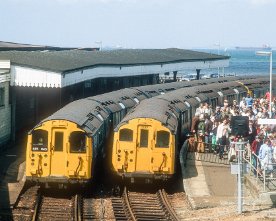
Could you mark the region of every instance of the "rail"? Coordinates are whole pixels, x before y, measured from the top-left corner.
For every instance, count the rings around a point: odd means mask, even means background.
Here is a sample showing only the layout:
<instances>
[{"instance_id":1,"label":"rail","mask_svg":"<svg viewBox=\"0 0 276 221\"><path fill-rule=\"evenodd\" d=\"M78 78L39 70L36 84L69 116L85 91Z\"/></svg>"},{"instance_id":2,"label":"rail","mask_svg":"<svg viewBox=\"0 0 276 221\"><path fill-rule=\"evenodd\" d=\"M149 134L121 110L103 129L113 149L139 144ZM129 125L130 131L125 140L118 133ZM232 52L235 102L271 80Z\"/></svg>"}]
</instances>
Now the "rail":
<instances>
[{"instance_id":1,"label":"rail","mask_svg":"<svg viewBox=\"0 0 276 221\"><path fill-rule=\"evenodd\" d=\"M254 152L250 151L248 153L243 155L243 161L247 163L249 166L249 174L252 178L253 176L257 182L262 182L263 186L263 191L275 191L276 189L276 159L273 159L273 155L271 152L269 156L262 160L254 153Z\"/></svg>"},{"instance_id":2,"label":"rail","mask_svg":"<svg viewBox=\"0 0 276 221\"><path fill-rule=\"evenodd\" d=\"M32 218L32 221L36 221L38 218L38 214L39 206L41 203L42 197L40 192L39 192L36 199L36 202Z\"/></svg>"},{"instance_id":3,"label":"rail","mask_svg":"<svg viewBox=\"0 0 276 221\"><path fill-rule=\"evenodd\" d=\"M166 208L172 218L172 220L178 221L180 220L168 200L167 195L164 189L160 190L159 191L160 196L162 200L162 201Z\"/></svg>"},{"instance_id":4,"label":"rail","mask_svg":"<svg viewBox=\"0 0 276 221\"><path fill-rule=\"evenodd\" d=\"M41 220L72 220L76 221L81 220L80 207L80 202L79 197L80 196L76 195L72 198L68 199L69 198L63 198L49 197L41 194L40 192L37 197L36 204L34 208L34 212L32 217L32 221Z\"/></svg>"},{"instance_id":5,"label":"rail","mask_svg":"<svg viewBox=\"0 0 276 221\"><path fill-rule=\"evenodd\" d=\"M132 220L136 220L135 216L131 208L130 202L129 200L127 188L125 186L124 190L123 197L124 202L127 207L128 212L126 213L129 214Z\"/></svg>"}]
</instances>

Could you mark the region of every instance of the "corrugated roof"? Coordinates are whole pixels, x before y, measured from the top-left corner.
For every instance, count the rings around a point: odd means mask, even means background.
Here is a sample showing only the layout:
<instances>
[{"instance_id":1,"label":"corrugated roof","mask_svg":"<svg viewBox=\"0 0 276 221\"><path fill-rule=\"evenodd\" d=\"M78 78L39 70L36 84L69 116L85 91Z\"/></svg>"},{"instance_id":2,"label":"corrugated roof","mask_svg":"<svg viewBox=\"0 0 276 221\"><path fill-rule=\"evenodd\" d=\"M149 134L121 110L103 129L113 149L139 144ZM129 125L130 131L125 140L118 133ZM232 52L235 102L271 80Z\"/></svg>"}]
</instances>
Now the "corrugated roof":
<instances>
[{"instance_id":1,"label":"corrugated roof","mask_svg":"<svg viewBox=\"0 0 276 221\"><path fill-rule=\"evenodd\" d=\"M202 61L228 59L230 57L188 50L180 49L125 49L123 50L97 51L67 50L65 51L0 51L0 59L7 59L11 60L11 63L19 65L57 72L68 72L86 67L101 66L141 65L160 64L179 62Z\"/></svg>"}]
</instances>

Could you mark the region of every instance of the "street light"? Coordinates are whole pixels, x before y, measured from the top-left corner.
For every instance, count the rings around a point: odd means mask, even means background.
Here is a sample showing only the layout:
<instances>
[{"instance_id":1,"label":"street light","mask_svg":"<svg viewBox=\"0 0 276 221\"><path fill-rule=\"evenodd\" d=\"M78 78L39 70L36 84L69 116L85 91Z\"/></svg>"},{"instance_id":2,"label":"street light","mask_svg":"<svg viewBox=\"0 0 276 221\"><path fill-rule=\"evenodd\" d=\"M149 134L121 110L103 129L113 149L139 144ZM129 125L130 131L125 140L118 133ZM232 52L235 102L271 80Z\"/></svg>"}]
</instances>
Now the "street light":
<instances>
[{"instance_id":1,"label":"street light","mask_svg":"<svg viewBox=\"0 0 276 221\"><path fill-rule=\"evenodd\" d=\"M219 56L220 52L220 42L215 44L214 45L214 46L218 46L218 51L217 53ZM220 76L220 69L218 66L218 79Z\"/></svg>"},{"instance_id":2,"label":"street light","mask_svg":"<svg viewBox=\"0 0 276 221\"><path fill-rule=\"evenodd\" d=\"M256 55L265 56L270 56L270 96L269 103L270 101L269 108L269 116L271 119L272 115L272 51L258 51L257 50Z\"/></svg>"}]
</instances>

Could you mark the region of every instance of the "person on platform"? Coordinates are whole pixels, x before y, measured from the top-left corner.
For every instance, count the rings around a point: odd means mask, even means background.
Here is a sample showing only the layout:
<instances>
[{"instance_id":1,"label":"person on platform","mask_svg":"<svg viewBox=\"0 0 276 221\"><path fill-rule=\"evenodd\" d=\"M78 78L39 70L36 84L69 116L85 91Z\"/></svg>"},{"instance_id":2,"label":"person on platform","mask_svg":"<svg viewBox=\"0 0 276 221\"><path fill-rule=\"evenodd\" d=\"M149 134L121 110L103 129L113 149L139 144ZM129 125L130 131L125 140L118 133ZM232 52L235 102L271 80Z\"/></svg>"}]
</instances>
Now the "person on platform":
<instances>
[{"instance_id":1,"label":"person on platform","mask_svg":"<svg viewBox=\"0 0 276 221\"><path fill-rule=\"evenodd\" d=\"M220 121L222 119L222 115L221 108L220 106L217 106L216 109L214 116L215 120Z\"/></svg>"},{"instance_id":2,"label":"person on platform","mask_svg":"<svg viewBox=\"0 0 276 221\"><path fill-rule=\"evenodd\" d=\"M249 120L249 127L248 138L250 145L252 144L257 134L256 126L255 125L253 121L251 120Z\"/></svg>"},{"instance_id":3,"label":"person on platform","mask_svg":"<svg viewBox=\"0 0 276 221\"><path fill-rule=\"evenodd\" d=\"M198 108L196 108L196 114L201 115L199 114L204 114L205 108L204 103L200 103Z\"/></svg>"},{"instance_id":4,"label":"person on platform","mask_svg":"<svg viewBox=\"0 0 276 221\"><path fill-rule=\"evenodd\" d=\"M205 117L207 113L208 116L211 116L213 113L212 107L211 109L209 105L207 102L205 102L204 107L204 113Z\"/></svg>"},{"instance_id":5,"label":"person on platform","mask_svg":"<svg viewBox=\"0 0 276 221\"><path fill-rule=\"evenodd\" d=\"M197 150L200 154L201 151L202 153L205 152L205 134L206 128L204 114L201 114L199 118L199 120L197 132Z\"/></svg>"},{"instance_id":6,"label":"person on platform","mask_svg":"<svg viewBox=\"0 0 276 221\"><path fill-rule=\"evenodd\" d=\"M243 97L239 104L240 109L242 110L246 108L246 104L245 97Z\"/></svg>"},{"instance_id":7,"label":"person on platform","mask_svg":"<svg viewBox=\"0 0 276 221\"><path fill-rule=\"evenodd\" d=\"M210 134L212 130L213 124L212 120L211 122L210 116L206 113L204 114L205 122L205 145L206 143L205 147L208 148L208 151L211 152L211 138Z\"/></svg>"},{"instance_id":8,"label":"person on platform","mask_svg":"<svg viewBox=\"0 0 276 221\"><path fill-rule=\"evenodd\" d=\"M252 107L253 103L253 99L248 92L246 99L245 97L246 107Z\"/></svg>"},{"instance_id":9,"label":"person on platform","mask_svg":"<svg viewBox=\"0 0 276 221\"><path fill-rule=\"evenodd\" d=\"M270 100L270 93L268 89L265 95L266 100L269 102Z\"/></svg>"},{"instance_id":10,"label":"person on platform","mask_svg":"<svg viewBox=\"0 0 276 221\"><path fill-rule=\"evenodd\" d=\"M218 126L216 139L217 143L219 146L218 153L221 160L223 157L224 149L227 144L227 141L229 137L229 135L231 131L229 124L229 120L226 116L226 118L224 118L222 123Z\"/></svg>"},{"instance_id":11,"label":"person on platform","mask_svg":"<svg viewBox=\"0 0 276 221\"><path fill-rule=\"evenodd\" d=\"M195 133L196 132L198 128L199 118L200 114L196 112L194 117L192 119L191 130L189 130L193 133Z\"/></svg>"},{"instance_id":12,"label":"person on platform","mask_svg":"<svg viewBox=\"0 0 276 221\"><path fill-rule=\"evenodd\" d=\"M188 154L188 152L195 152L195 142L194 135L192 133L188 133L186 136L187 138L183 144L180 151L180 163L182 170L182 175L184 175L184 167L186 167L186 163Z\"/></svg>"},{"instance_id":13,"label":"person on platform","mask_svg":"<svg viewBox=\"0 0 276 221\"><path fill-rule=\"evenodd\" d=\"M257 165L258 158L257 157L259 154L260 147L263 143L262 135L261 134L258 136L256 136L254 141L252 142L251 147L251 152L253 153L252 155L252 159L251 157L252 162L251 162L256 170L254 170L254 175L256 175Z\"/></svg>"},{"instance_id":14,"label":"person on platform","mask_svg":"<svg viewBox=\"0 0 276 221\"><path fill-rule=\"evenodd\" d=\"M267 138L266 138L260 148L259 155L260 162L261 164L261 168L264 172L264 170L267 172L271 172L273 168L272 162L273 156L273 150L271 146L271 141Z\"/></svg>"},{"instance_id":15,"label":"person on platform","mask_svg":"<svg viewBox=\"0 0 276 221\"><path fill-rule=\"evenodd\" d=\"M216 119L213 123L212 129L210 133L211 140L212 144L212 152L216 153L217 148L217 144L216 140L217 130L219 123L218 119L217 121Z\"/></svg>"}]
</instances>

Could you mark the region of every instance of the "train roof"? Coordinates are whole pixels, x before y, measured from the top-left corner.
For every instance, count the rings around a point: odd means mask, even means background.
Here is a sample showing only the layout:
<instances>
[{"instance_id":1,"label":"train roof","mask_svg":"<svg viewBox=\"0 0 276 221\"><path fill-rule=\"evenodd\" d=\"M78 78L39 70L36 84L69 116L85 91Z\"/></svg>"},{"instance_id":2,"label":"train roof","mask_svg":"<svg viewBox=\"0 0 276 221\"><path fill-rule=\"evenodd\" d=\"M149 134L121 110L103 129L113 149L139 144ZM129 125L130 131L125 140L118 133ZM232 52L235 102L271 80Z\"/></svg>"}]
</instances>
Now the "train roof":
<instances>
[{"instance_id":1,"label":"train roof","mask_svg":"<svg viewBox=\"0 0 276 221\"><path fill-rule=\"evenodd\" d=\"M146 96L142 94L139 95L139 91L133 88L120 89L121 90L99 95L78 100L72 102L68 104L47 118L42 121L41 123L52 120L67 120L76 123L79 127L83 129L88 133L93 134L97 128L101 126L104 120L108 118L109 114L115 112L122 110L122 109L131 107L137 104L140 101L135 101L134 98L138 95L141 100L146 98Z\"/></svg>"},{"instance_id":2,"label":"train roof","mask_svg":"<svg viewBox=\"0 0 276 221\"><path fill-rule=\"evenodd\" d=\"M115 129L115 131L119 129L121 126L125 124L130 120L138 118L149 118L154 119L160 122L171 131L174 133L176 131L178 123L177 118L178 118L178 114L176 110L169 106L170 103L168 101L156 98L152 98L152 99L143 100L140 104L135 107L132 111L127 114L123 120L119 123Z\"/></svg>"},{"instance_id":3,"label":"train roof","mask_svg":"<svg viewBox=\"0 0 276 221\"><path fill-rule=\"evenodd\" d=\"M103 106L96 102L92 102L88 99L81 99L72 102L62 108L47 118L42 121L42 123L47 121L54 120L67 120L75 123L80 126L79 127L83 129L88 133L92 133L102 124L103 120L104 119L108 117L108 113L107 112Z\"/></svg>"}]
</instances>

